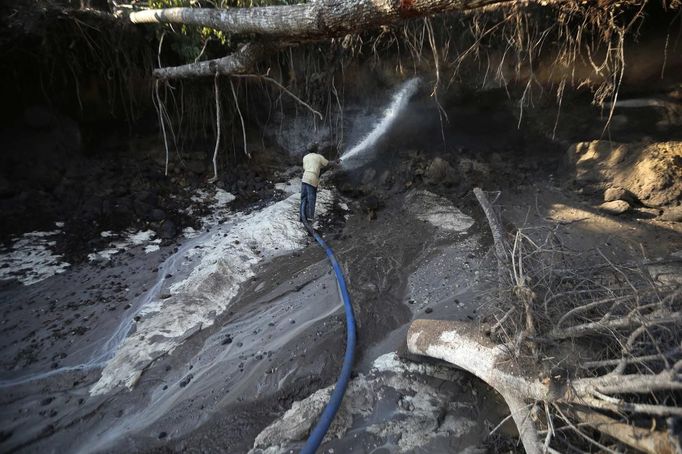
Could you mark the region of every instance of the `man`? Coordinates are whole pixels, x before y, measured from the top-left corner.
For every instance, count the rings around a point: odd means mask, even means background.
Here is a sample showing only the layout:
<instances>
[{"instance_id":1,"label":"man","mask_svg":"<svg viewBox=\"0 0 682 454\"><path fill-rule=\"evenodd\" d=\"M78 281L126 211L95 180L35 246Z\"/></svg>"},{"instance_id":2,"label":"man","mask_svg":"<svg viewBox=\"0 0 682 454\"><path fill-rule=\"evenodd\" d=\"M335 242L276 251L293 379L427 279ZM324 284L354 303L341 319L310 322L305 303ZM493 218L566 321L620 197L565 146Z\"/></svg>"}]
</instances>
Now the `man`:
<instances>
[{"instance_id":1,"label":"man","mask_svg":"<svg viewBox=\"0 0 682 454\"><path fill-rule=\"evenodd\" d=\"M331 163L323 156L314 152L310 152L303 157L303 164L304 172L302 178L300 216L300 221L305 222L306 218L309 223L313 222L316 202L317 188L319 184L319 178L321 169L329 165ZM338 161L331 161L332 166L338 164Z\"/></svg>"}]
</instances>

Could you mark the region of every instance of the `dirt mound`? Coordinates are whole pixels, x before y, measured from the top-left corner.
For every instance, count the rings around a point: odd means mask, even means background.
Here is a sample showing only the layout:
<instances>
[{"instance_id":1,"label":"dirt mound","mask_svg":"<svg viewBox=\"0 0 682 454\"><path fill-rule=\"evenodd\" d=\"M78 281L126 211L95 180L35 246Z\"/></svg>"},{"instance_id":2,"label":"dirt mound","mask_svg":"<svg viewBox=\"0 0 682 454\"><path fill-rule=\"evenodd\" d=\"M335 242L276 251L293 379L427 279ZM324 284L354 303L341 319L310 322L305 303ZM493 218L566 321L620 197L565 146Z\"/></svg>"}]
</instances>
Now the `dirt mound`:
<instances>
[{"instance_id":1,"label":"dirt mound","mask_svg":"<svg viewBox=\"0 0 682 454\"><path fill-rule=\"evenodd\" d=\"M574 143L568 150L568 158L570 169L574 173L576 183L595 190L619 187L633 194L642 204L652 207L664 206L680 200L682 193L682 142L638 143L627 144L604 141Z\"/></svg>"}]
</instances>

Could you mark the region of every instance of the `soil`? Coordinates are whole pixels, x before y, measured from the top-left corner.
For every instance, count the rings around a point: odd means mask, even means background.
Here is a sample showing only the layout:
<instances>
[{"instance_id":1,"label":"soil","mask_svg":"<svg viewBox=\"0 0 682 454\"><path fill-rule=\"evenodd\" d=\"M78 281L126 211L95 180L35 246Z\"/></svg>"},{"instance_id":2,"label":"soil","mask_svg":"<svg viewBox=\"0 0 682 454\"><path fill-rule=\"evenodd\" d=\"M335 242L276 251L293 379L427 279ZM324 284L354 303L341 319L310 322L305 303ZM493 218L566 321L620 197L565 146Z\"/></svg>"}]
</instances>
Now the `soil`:
<instances>
[{"instance_id":1,"label":"soil","mask_svg":"<svg viewBox=\"0 0 682 454\"><path fill-rule=\"evenodd\" d=\"M187 212L194 188L205 188L206 160L201 173L172 170L172 179L161 177L160 150L147 144L153 157L133 160L121 151L85 162L79 173L58 172L55 182L69 178L87 182L63 198L50 198L39 217L21 216L18 197L29 190L26 184L4 199L18 221L4 226L5 237L65 221L65 238L55 246L74 262L67 271L29 286L7 281L0 290L3 310L1 387L2 425L1 448L9 452L247 452L268 425L278 422L293 404L334 383L344 353L344 321L334 279L324 254L311 239L299 250L258 264L254 277L243 283L225 312L214 314L213 324L187 332L178 346L150 360L132 389L121 387L105 394L91 395L91 386L99 379L103 363L90 361L94 350L126 321L135 321L149 291L162 300L170 282L184 277L162 275L163 265L194 243L178 235L184 226L199 226L202 210ZM489 253L492 242L487 223L471 191L476 186L502 193L496 201L508 226L554 225L566 244L577 249L599 246L620 254L635 250L652 259L668 259L682 248L681 225L630 211L617 217L597 211L602 199L572 191L561 144L516 129L516 120L509 111L467 106L451 109L448 115L454 126L444 131L448 152L442 150L440 124L434 105L416 100L411 111L362 163L323 178L323 186L331 189L336 201L318 225L345 271L358 324L358 344L353 387L383 396L370 412L350 413L351 424L324 449L394 452L408 446L415 452L469 447L482 453L488 445L487 433L505 417L498 401L483 384L465 375L438 380L422 375L410 380L411 372L377 371L376 359L398 351L407 371L415 358L404 353L405 331L414 318L456 319L476 323L495 268ZM137 245L103 263L84 260L100 244L88 242L123 218L113 211L86 217L83 208L68 210L75 198L85 199L97 187L107 188L100 201L121 197L131 201L130 218L117 229L163 227L135 213L134 201L149 187L135 186L137 180L157 191L157 203L145 208L164 210L177 228L153 253ZM259 170L236 169L221 185L238 196L224 222L203 226L210 233L224 233L230 219L281 201L284 196L272 186L298 172L280 155L263 150ZM418 389L453 405L435 405L422 415L429 445L401 445L400 421ZM436 218L411 211L416 195L427 192L443 211L451 205L473 220L473 226L458 231L441 228ZM300 440L276 441L282 452L300 446ZM397 376L406 380L391 388L384 384ZM98 224L87 228L78 223L84 219ZM373 424L386 423L379 432Z\"/></svg>"}]
</instances>

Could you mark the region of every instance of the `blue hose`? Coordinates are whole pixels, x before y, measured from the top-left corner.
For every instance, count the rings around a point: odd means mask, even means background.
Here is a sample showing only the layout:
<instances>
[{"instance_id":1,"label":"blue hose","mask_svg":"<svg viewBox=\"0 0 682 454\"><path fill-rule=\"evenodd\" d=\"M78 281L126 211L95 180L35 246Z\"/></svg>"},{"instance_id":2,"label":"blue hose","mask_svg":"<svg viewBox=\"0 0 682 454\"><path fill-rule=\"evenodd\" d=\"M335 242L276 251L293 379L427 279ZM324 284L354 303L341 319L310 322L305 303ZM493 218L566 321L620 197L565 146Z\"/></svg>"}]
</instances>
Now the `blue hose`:
<instances>
[{"instance_id":1,"label":"blue hose","mask_svg":"<svg viewBox=\"0 0 682 454\"><path fill-rule=\"evenodd\" d=\"M317 424L310 434L306 443L300 452L304 454L314 454L320 445L332 422L339 408L349 381L354 360L354 355L356 340L356 329L354 316L342 269L335 257L332 250L321 237L309 224L304 215L300 217L308 231L325 251L335 273L339 289L344 305L346 317L347 333L346 350L341 371L332 395Z\"/></svg>"}]
</instances>

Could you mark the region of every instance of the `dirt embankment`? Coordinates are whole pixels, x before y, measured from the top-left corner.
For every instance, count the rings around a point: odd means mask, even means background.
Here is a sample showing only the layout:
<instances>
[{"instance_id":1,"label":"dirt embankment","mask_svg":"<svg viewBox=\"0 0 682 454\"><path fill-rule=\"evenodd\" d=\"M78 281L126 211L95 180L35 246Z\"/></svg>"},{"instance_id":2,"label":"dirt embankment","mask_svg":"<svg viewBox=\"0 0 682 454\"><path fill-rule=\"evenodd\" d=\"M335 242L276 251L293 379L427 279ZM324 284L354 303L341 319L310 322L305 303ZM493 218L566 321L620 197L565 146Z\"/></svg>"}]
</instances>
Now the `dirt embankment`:
<instances>
[{"instance_id":1,"label":"dirt embankment","mask_svg":"<svg viewBox=\"0 0 682 454\"><path fill-rule=\"evenodd\" d=\"M628 210L630 204L653 208L652 213L662 212L661 220L677 221L682 220L682 214L678 206L682 198L682 142L645 142L625 144L602 141L576 143L568 149L567 156L570 168L575 174L575 182L585 191L603 191L605 203L601 206L618 214L617 207L621 207L623 212Z\"/></svg>"}]
</instances>

